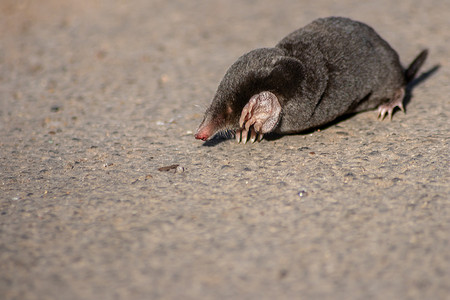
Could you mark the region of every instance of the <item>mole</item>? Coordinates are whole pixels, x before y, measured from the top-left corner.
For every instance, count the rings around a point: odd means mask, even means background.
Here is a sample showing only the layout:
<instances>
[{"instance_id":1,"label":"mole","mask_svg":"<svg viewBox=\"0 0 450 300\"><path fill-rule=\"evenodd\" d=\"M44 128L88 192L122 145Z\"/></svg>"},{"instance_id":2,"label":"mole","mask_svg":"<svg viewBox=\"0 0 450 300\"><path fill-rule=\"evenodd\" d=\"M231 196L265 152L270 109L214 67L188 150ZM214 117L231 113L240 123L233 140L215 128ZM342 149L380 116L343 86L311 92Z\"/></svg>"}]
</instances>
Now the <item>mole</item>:
<instances>
[{"instance_id":1,"label":"mole","mask_svg":"<svg viewBox=\"0 0 450 300\"><path fill-rule=\"evenodd\" d=\"M320 18L283 38L275 47L255 49L243 55L228 69L213 98L196 133L194 138L206 141L218 132L226 130L235 132L236 140L243 143L261 141L264 134L272 132L280 134L296 133L322 126L342 116L378 108L378 116L382 121L387 114L391 119L396 106L404 111L403 102L406 86L415 76L427 57L428 50L423 50L406 69L402 67L397 52L369 26L363 23L342 17Z\"/></svg>"}]
</instances>

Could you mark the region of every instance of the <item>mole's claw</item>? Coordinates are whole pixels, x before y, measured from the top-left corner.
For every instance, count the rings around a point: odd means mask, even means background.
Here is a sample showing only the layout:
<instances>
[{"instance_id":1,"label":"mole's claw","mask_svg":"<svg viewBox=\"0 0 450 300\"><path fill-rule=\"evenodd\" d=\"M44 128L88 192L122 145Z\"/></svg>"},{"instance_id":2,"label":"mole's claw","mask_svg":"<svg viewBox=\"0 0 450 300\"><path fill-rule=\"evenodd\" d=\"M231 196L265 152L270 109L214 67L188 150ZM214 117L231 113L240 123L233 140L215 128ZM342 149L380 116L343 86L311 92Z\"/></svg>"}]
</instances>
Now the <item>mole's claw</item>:
<instances>
[{"instance_id":1,"label":"mole's claw","mask_svg":"<svg viewBox=\"0 0 450 300\"><path fill-rule=\"evenodd\" d=\"M378 119L383 120L385 117L387 110L385 106L382 105L378 107Z\"/></svg>"},{"instance_id":2,"label":"mole's claw","mask_svg":"<svg viewBox=\"0 0 450 300\"><path fill-rule=\"evenodd\" d=\"M242 116L239 121L239 127L242 128L244 124L245 120Z\"/></svg>"},{"instance_id":3,"label":"mole's claw","mask_svg":"<svg viewBox=\"0 0 450 300\"><path fill-rule=\"evenodd\" d=\"M242 132L239 128L237 131L236 129L235 138L238 144L239 143L241 142L241 132Z\"/></svg>"},{"instance_id":4,"label":"mole's claw","mask_svg":"<svg viewBox=\"0 0 450 300\"><path fill-rule=\"evenodd\" d=\"M258 122L257 121L254 125L254 130L255 128L256 132L261 132L262 124Z\"/></svg>"},{"instance_id":5,"label":"mole's claw","mask_svg":"<svg viewBox=\"0 0 450 300\"><path fill-rule=\"evenodd\" d=\"M243 129L242 132L242 141L245 145L246 144L248 136L248 131L245 129Z\"/></svg>"},{"instance_id":6,"label":"mole's claw","mask_svg":"<svg viewBox=\"0 0 450 300\"><path fill-rule=\"evenodd\" d=\"M253 144L256 141L257 137L257 133L253 127L250 132L250 140Z\"/></svg>"},{"instance_id":7,"label":"mole's claw","mask_svg":"<svg viewBox=\"0 0 450 300\"><path fill-rule=\"evenodd\" d=\"M245 124L245 128L248 132L249 131L251 126L255 124L255 119L253 118L249 119Z\"/></svg>"},{"instance_id":8,"label":"mole's claw","mask_svg":"<svg viewBox=\"0 0 450 300\"><path fill-rule=\"evenodd\" d=\"M259 143L263 138L263 135L265 134L259 133L258 132L257 139Z\"/></svg>"}]
</instances>

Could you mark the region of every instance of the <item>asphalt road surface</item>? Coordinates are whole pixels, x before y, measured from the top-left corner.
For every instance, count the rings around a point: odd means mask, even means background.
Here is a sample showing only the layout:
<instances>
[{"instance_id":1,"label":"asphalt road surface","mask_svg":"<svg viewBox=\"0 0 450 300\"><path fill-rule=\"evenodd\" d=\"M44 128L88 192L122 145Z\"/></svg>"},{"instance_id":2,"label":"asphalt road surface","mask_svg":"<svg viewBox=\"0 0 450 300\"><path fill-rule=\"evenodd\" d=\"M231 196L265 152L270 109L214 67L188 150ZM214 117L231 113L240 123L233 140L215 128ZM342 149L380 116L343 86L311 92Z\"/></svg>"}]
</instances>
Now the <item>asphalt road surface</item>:
<instances>
[{"instance_id":1,"label":"asphalt road surface","mask_svg":"<svg viewBox=\"0 0 450 300\"><path fill-rule=\"evenodd\" d=\"M450 60L450 2L446 0L314 1L213 1L111 0L29 1L1 0L0 9L0 299L450 299ZM236 144L234 140L218 139L205 143L192 137L226 69L242 54L258 47L272 47L285 35L317 18L333 15L350 17L370 25L397 50L405 66L425 47L430 51L406 107L406 114L397 111L392 120L377 121L376 111L362 113L309 133L271 137L255 144Z\"/></svg>"}]
</instances>

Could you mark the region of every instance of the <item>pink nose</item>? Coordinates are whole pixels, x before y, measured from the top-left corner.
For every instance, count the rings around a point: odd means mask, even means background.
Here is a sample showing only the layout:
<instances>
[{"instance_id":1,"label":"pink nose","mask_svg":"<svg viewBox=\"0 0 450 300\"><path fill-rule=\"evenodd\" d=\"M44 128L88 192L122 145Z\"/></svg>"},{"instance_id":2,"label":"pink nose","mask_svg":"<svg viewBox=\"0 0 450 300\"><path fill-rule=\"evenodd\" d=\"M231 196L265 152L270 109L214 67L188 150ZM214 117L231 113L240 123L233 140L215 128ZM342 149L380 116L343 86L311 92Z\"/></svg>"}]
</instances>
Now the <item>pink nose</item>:
<instances>
[{"instance_id":1,"label":"pink nose","mask_svg":"<svg viewBox=\"0 0 450 300\"><path fill-rule=\"evenodd\" d=\"M195 138L198 139L205 141L207 140L209 136L203 133L197 133L196 135L195 133Z\"/></svg>"},{"instance_id":2,"label":"pink nose","mask_svg":"<svg viewBox=\"0 0 450 300\"><path fill-rule=\"evenodd\" d=\"M198 129L195 135L195 138L198 139L205 141L209 139L214 133L214 124L210 122L203 122Z\"/></svg>"}]
</instances>

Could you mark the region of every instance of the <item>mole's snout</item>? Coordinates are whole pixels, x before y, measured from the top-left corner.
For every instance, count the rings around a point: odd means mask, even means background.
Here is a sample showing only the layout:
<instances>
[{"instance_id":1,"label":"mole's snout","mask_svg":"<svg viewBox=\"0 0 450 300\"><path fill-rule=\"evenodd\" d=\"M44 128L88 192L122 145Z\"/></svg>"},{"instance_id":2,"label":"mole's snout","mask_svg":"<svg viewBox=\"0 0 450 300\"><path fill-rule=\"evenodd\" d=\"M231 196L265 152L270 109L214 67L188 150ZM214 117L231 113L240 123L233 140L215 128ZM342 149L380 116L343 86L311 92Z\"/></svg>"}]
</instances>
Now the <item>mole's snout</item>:
<instances>
[{"instance_id":1,"label":"mole's snout","mask_svg":"<svg viewBox=\"0 0 450 300\"><path fill-rule=\"evenodd\" d=\"M206 122L204 121L200 126L198 129L196 135L195 133L195 138L201 140L205 141L207 140L215 133L214 126L211 122Z\"/></svg>"},{"instance_id":2,"label":"mole's snout","mask_svg":"<svg viewBox=\"0 0 450 300\"><path fill-rule=\"evenodd\" d=\"M199 139L205 141L209 138L209 136L205 134L200 133L196 133L195 135L195 139Z\"/></svg>"}]
</instances>

